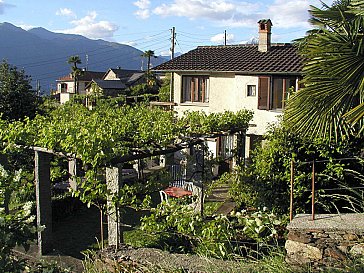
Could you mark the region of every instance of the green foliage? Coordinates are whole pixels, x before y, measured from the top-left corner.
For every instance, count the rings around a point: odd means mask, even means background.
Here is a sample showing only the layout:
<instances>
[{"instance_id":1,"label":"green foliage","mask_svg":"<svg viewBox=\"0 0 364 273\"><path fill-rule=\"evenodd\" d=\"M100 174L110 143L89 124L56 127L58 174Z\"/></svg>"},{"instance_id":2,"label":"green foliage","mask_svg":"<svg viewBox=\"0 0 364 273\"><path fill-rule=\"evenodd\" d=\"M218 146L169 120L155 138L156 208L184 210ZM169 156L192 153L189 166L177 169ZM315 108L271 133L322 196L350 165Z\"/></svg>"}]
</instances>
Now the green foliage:
<instances>
[{"instance_id":1,"label":"green foliage","mask_svg":"<svg viewBox=\"0 0 364 273\"><path fill-rule=\"evenodd\" d=\"M252 156L251 163L247 167L239 168L232 177L233 185L231 193L235 200L241 199L240 205L253 206L266 206L283 214L288 213L290 188L290 169L291 159L295 161L294 186L294 205L297 212L310 211L310 196L312 165L311 161L326 161L315 163L317 197L317 210L323 212L335 212L336 209L328 195L336 192L329 189L337 188L342 184L350 187L358 185L358 180L352 177L346 170L351 169L362 173L364 166L359 160L345 160L345 158L352 158L359 157L363 146L363 141L359 137L333 144L325 139L308 140L300 137L292 131L289 127L283 124L271 128L268 132L263 147L257 147ZM338 207L343 207L343 203Z\"/></svg>"},{"instance_id":2,"label":"green foliage","mask_svg":"<svg viewBox=\"0 0 364 273\"><path fill-rule=\"evenodd\" d=\"M152 85L148 84L140 84L133 86L129 88L130 90L130 95L135 96L137 96L147 94L156 94L158 89L158 86L155 84Z\"/></svg>"},{"instance_id":3,"label":"green foliage","mask_svg":"<svg viewBox=\"0 0 364 273\"><path fill-rule=\"evenodd\" d=\"M22 209L13 214L4 214L2 209L0 209L0 272L21 272L25 267L24 261L18 260L12 253L12 249L17 245L22 245L27 251L29 248L30 240L33 239L36 229L32 224L34 220L34 216L30 216L32 203L27 203Z\"/></svg>"},{"instance_id":4,"label":"green foliage","mask_svg":"<svg viewBox=\"0 0 364 273\"><path fill-rule=\"evenodd\" d=\"M27 76L23 70L19 71L15 66L12 66L5 61L0 64L0 114L2 114L1 118L8 120L19 120L23 119L27 117L33 118L36 114L40 101L33 90L30 84L31 79Z\"/></svg>"},{"instance_id":5,"label":"green foliage","mask_svg":"<svg viewBox=\"0 0 364 273\"><path fill-rule=\"evenodd\" d=\"M249 122L253 117L253 112L248 110L239 110L239 111L235 113L231 111L226 111L222 113L215 113L207 114L203 112L186 112L182 119L186 125L186 129L188 134L194 135L210 133L222 132L231 131L243 131L248 128Z\"/></svg>"},{"instance_id":6,"label":"green foliage","mask_svg":"<svg viewBox=\"0 0 364 273\"><path fill-rule=\"evenodd\" d=\"M265 209L251 214L244 212L232 213L229 217L221 215L215 216L208 220L204 220L197 214L193 211L192 207L182 203L171 200L167 203L162 203L155 209L153 209L151 215L142 219L142 230L155 234L160 238L160 245L167 250L177 252L192 252L211 257L224 258L230 258L235 255L241 255L245 246L238 241L253 240L258 243L269 243L278 236L276 226L281 224L277 216Z\"/></svg>"},{"instance_id":7,"label":"green foliage","mask_svg":"<svg viewBox=\"0 0 364 273\"><path fill-rule=\"evenodd\" d=\"M243 234L249 238L253 239L258 242L268 242L277 237L278 233L276 227L281 225L282 223L278 218L278 216L272 212L269 212L265 206L263 209L254 212L250 214L245 210L235 213L235 212L231 214L236 217L239 224L243 226Z\"/></svg>"},{"instance_id":8,"label":"green foliage","mask_svg":"<svg viewBox=\"0 0 364 273\"><path fill-rule=\"evenodd\" d=\"M364 20L362 11L364 6L363 1L342 0L344 1L335 1L331 7L324 4L322 9L310 7L311 22L315 29L309 32L307 36L298 43L301 53L305 60L303 70L305 87L294 94L288 102L285 117L296 131L308 137L314 138L318 136L323 137L345 138L351 134L362 134L364 129L363 125L364 107L363 99L364 89L364 43L363 34Z\"/></svg>"},{"instance_id":9,"label":"green foliage","mask_svg":"<svg viewBox=\"0 0 364 273\"><path fill-rule=\"evenodd\" d=\"M170 77L167 77L163 79L162 86L160 87L158 92L159 96L159 101L165 102L169 102L170 100Z\"/></svg>"}]
</instances>

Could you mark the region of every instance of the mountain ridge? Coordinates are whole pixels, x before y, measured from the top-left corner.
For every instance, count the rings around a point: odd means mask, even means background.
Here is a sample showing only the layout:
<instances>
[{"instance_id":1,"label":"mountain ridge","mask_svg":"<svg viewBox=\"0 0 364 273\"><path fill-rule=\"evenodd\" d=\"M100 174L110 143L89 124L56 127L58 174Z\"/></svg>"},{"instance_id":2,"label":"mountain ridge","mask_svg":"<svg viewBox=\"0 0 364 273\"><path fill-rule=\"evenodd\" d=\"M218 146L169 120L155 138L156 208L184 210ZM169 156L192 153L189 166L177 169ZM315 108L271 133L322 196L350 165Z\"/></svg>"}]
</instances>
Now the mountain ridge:
<instances>
[{"instance_id":1,"label":"mountain ridge","mask_svg":"<svg viewBox=\"0 0 364 273\"><path fill-rule=\"evenodd\" d=\"M53 32L41 27L31 29L27 31L8 22L0 23L0 39L2 42L0 45L0 59L5 60L11 64L16 66L20 69L24 69L25 73L31 77L33 86L39 81L42 93L49 94L49 91L56 88L56 80L61 77L70 73L71 69L67 61L70 56L79 55L82 61L80 67L88 70L95 71L106 72L110 68L120 67L126 69L140 70L141 68L146 69L146 60L141 57L142 51L131 46L99 39L95 40L90 39L81 35L57 33ZM158 58L152 58L152 65L155 66L167 60L159 55Z\"/></svg>"}]
</instances>

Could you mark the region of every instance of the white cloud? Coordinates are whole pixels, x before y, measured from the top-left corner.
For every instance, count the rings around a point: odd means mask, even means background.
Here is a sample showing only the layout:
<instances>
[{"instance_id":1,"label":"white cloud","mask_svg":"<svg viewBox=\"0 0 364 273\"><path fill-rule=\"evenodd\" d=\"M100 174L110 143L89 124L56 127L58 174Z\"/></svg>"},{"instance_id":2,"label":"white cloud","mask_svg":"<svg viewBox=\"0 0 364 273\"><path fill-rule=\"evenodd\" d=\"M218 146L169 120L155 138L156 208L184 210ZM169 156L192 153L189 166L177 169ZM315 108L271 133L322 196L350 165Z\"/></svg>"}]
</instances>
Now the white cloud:
<instances>
[{"instance_id":1,"label":"white cloud","mask_svg":"<svg viewBox=\"0 0 364 273\"><path fill-rule=\"evenodd\" d=\"M111 38L118 29L118 26L108 21L96 21L97 15L96 11L90 11L88 15L78 20L71 21L71 24L74 25L74 28L58 31L61 32L71 34L79 34L91 38L95 39L100 38Z\"/></svg>"},{"instance_id":2,"label":"white cloud","mask_svg":"<svg viewBox=\"0 0 364 273\"><path fill-rule=\"evenodd\" d=\"M61 16L65 16L77 18L76 17L75 13L71 10L72 9L67 8L60 8L56 13L56 15Z\"/></svg>"},{"instance_id":3,"label":"white cloud","mask_svg":"<svg viewBox=\"0 0 364 273\"><path fill-rule=\"evenodd\" d=\"M254 4L242 1L222 0L193 0L189 1L181 0L174 0L174 2L170 4L163 4L157 7L153 11L154 14L165 17L170 16L186 17L190 19L201 19L201 18L213 21L220 25L227 26L238 26L250 24L252 16L257 13L259 6L258 4Z\"/></svg>"},{"instance_id":4,"label":"white cloud","mask_svg":"<svg viewBox=\"0 0 364 273\"><path fill-rule=\"evenodd\" d=\"M138 43L134 41L122 41L121 44L123 44L135 47L137 44L138 46Z\"/></svg>"},{"instance_id":5,"label":"white cloud","mask_svg":"<svg viewBox=\"0 0 364 273\"><path fill-rule=\"evenodd\" d=\"M140 9L148 9L150 5L150 1L148 0L140 0L133 3L133 4L139 8Z\"/></svg>"},{"instance_id":6,"label":"white cloud","mask_svg":"<svg viewBox=\"0 0 364 273\"><path fill-rule=\"evenodd\" d=\"M150 11L147 9L139 9L141 10L137 10L134 14L139 18L142 19L146 19L150 17Z\"/></svg>"},{"instance_id":7,"label":"white cloud","mask_svg":"<svg viewBox=\"0 0 364 273\"><path fill-rule=\"evenodd\" d=\"M6 8L15 7L15 5L6 3L4 0L0 0L0 14L4 14L5 12L5 10Z\"/></svg>"},{"instance_id":8,"label":"white cloud","mask_svg":"<svg viewBox=\"0 0 364 273\"><path fill-rule=\"evenodd\" d=\"M31 29L36 28L36 26L30 25L22 24L18 26L27 31Z\"/></svg>"},{"instance_id":9,"label":"white cloud","mask_svg":"<svg viewBox=\"0 0 364 273\"><path fill-rule=\"evenodd\" d=\"M146 19L150 17L150 11L149 9L150 5L150 1L148 0L139 0L133 3L133 4L139 8L138 10L134 12L134 15L139 18L142 19Z\"/></svg>"},{"instance_id":10,"label":"white cloud","mask_svg":"<svg viewBox=\"0 0 364 273\"><path fill-rule=\"evenodd\" d=\"M271 19L273 23L274 27L285 28L291 28L295 27L302 28L310 28L308 21L309 17L308 9L309 10L311 5L321 8L323 6L319 0L275 0L273 4L269 6L266 13L265 12L266 17ZM331 5L334 0L326 0L325 3Z\"/></svg>"},{"instance_id":11,"label":"white cloud","mask_svg":"<svg viewBox=\"0 0 364 273\"><path fill-rule=\"evenodd\" d=\"M225 36L224 33L220 33L222 34L218 34L210 38L210 41L217 44L224 44L225 40ZM228 34L226 35L227 43L229 44L234 43L234 34Z\"/></svg>"}]
</instances>

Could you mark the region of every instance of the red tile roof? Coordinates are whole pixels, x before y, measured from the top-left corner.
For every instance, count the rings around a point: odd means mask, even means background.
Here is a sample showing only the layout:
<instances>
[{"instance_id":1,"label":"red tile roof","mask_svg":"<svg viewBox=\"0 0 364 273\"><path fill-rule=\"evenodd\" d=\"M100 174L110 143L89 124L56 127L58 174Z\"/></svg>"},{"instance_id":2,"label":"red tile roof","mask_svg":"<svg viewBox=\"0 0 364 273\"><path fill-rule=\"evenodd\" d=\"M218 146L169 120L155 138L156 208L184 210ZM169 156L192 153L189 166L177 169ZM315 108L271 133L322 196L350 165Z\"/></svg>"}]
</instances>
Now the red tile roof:
<instances>
[{"instance_id":1,"label":"red tile roof","mask_svg":"<svg viewBox=\"0 0 364 273\"><path fill-rule=\"evenodd\" d=\"M302 64L303 58L297 53L297 48L290 44L273 44L268 52L258 52L258 45L204 46L199 47L170 61L164 63L154 68L153 71L188 72L232 72L246 74L276 74L293 74L300 75L302 72Z\"/></svg>"}]
</instances>

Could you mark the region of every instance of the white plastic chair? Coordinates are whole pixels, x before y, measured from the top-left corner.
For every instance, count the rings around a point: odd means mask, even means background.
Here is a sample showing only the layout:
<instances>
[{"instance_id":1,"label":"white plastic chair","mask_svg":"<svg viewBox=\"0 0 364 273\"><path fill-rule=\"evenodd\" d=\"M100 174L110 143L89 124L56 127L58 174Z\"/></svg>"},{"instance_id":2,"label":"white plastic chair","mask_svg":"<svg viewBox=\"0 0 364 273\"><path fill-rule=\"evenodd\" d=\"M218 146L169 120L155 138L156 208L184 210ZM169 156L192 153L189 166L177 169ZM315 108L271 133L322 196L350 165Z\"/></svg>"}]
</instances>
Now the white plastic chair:
<instances>
[{"instance_id":1,"label":"white plastic chair","mask_svg":"<svg viewBox=\"0 0 364 273\"><path fill-rule=\"evenodd\" d=\"M185 190L193 192L193 188L194 184L193 182L189 182L185 181L183 187Z\"/></svg>"},{"instance_id":2,"label":"white plastic chair","mask_svg":"<svg viewBox=\"0 0 364 273\"><path fill-rule=\"evenodd\" d=\"M167 193L162 190L159 191L160 195L161 202L166 201L164 202L168 203L168 197Z\"/></svg>"}]
</instances>

